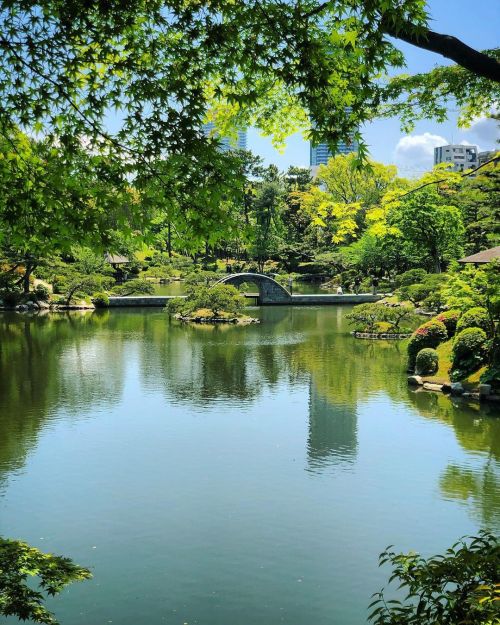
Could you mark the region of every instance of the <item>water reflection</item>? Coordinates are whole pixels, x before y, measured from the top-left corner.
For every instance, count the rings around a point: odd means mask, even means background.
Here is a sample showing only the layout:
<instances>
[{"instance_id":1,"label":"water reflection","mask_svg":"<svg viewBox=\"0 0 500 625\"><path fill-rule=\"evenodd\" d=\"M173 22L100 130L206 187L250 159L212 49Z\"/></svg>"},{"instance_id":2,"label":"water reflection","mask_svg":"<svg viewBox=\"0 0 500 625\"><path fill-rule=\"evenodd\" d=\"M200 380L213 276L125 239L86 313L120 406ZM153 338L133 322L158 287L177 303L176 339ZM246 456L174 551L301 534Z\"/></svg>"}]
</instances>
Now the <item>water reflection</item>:
<instances>
[{"instance_id":1,"label":"water reflection","mask_svg":"<svg viewBox=\"0 0 500 625\"><path fill-rule=\"evenodd\" d=\"M498 485L496 476L500 457L500 421L441 395L409 392L402 371L405 356L404 345L397 343L355 341L349 336L342 308L294 308L278 307L253 310L262 317L262 324L243 327L223 326L185 326L156 311L99 311L88 314L69 314L38 316L0 315L0 475L19 470L47 420L61 412L75 419L104 410L119 403L122 399L127 372L134 366L134 375L145 393L162 393L166 403L187 405L197 409L219 404L238 407L298 387L308 394L309 425L306 446L309 469L315 472L334 466L349 467L355 463L358 450L357 408L382 391L395 402L407 403L423 417L440 421L452 428L461 447L492 460L480 476L466 468L450 465L441 479L442 493L449 498L473 501L486 522L494 514L480 502L485 501L494 508L492 493Z\"/></svg>"},{"instance_id":2,"label":"water reflection","mask_svg":"<svg viewBox=\"0 0 500 625\"><path fill-rule=\"evenodd\" d=\"M355 411L352 406L341 404L334 404L320 394L311 382L309 400L309 433L307 447L310 471L314 472L324 470L327 466L342 467L348 467L355 462L357 451L357 420Z\"/></svg>"}]
</instances>

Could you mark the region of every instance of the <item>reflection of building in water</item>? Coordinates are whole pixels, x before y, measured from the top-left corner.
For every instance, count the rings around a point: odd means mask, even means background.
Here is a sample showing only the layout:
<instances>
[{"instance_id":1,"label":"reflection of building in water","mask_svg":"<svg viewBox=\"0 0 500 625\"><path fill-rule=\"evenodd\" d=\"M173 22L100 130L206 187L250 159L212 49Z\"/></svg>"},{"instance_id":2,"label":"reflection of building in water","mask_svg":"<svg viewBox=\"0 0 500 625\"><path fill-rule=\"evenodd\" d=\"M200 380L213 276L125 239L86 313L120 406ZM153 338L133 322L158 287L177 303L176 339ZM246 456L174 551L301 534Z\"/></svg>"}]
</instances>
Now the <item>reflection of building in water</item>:
<instances>
[{"instance_id":1,"label":"reflection of building in water","mask_svg":"<svg viewBox=\"0 0 500 625\"><path fill-rule=\"evenodd\" d=\"M341 403L337 404L329 401L319 394L313 383L311 381L309 396L309 422L308 455L310 467L314 469L320 469L327 466L351 464L355 462L357 454L357 419L355 411L355 406Z\"/></svg>"}]
</instances>

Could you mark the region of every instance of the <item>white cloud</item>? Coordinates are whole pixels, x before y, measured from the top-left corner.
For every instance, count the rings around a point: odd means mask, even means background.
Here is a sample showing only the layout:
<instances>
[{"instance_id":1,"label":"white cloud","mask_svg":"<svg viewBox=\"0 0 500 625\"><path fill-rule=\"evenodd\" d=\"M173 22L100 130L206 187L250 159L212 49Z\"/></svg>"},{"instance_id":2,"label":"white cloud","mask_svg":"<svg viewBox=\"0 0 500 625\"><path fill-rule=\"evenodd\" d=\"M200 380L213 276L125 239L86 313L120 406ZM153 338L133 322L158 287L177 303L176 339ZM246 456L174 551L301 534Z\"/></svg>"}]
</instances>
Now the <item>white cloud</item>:
<instances>
[{"instance_id":1,"label":"white cloud","mask_svg":"<svg viewBox=\"0 0 500 625\"><path fill-rule=\"evenodd\" d=\"M500 130L499 121L486 116L482 116L473 120L470 127L464 130L473 140L481 144L481 149L487 150L498 149L498 142L500 139Z\"/></svg>"},{"instance_id":2,"label":"white cloud","mask_svg":"<svg viewBox=\"0 0 500 625\"><path fill-rule=\"evenodd\" d=\"M408 135L400 138L395 149L395 158L396 162L402 169L427 170L432 169L434 161L434 148L448 144L448 140L441 136L426 132L419 135Z\"/></svg>"}]
</instances>

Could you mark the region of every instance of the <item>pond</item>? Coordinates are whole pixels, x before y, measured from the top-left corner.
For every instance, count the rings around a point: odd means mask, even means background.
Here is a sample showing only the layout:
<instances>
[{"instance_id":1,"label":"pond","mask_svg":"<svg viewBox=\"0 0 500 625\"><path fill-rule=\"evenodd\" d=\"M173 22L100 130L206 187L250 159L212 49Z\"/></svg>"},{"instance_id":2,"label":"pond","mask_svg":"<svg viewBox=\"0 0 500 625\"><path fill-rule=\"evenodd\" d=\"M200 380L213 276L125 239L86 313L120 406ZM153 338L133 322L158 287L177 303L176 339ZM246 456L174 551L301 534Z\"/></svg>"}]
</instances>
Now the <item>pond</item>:
<instances>
[{"instance_id":1,"label":"pond","mask_svg":"<svg viewBox=\"0 0 500 625\"><path fill-rule=\"evenodd\" d=\"M357 341L349 336L343 307L252 308L263 323L244 327L196 327L179 324L160 310L117 310L32 317L5 313L0 316L0 535L25 540L44 550L67 555L93 570L94 580L73 585L49 604L63 625L135 624L210 625L359 625L365 623L370 596L384 585L389 570L378 568L378 554L389 544L428 555L444 550L459 537L484 527L500 530L500 419L497 413L450 400L442 395L408 390L404 373L404 344Z\"/></svg>"}]
</instances>

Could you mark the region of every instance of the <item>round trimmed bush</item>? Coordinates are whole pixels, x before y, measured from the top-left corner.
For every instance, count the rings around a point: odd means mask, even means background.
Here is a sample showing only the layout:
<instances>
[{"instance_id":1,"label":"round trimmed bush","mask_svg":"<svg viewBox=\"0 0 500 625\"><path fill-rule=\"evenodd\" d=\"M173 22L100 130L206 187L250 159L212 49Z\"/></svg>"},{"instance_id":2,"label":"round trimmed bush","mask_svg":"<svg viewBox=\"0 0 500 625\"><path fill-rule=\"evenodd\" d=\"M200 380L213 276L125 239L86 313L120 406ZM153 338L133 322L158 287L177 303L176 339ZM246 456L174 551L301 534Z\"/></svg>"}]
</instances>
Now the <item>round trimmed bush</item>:
<instances>
[{"instance_id":1,"label":"round trimmed bush","mask_svg":"<svg viewBox=\"0 0 500 625\"><path fill-rule=\"evenodd\" d=\"M428 375L436 373L438 366L439 362L439 358L438 354L435 349L431 348L424 348L417 353L416 360L416 370L417 374L421 374Z\"/></svg>"},{"instance_id":2,"label":"round trimmed bush","mask_svg":"<svg viewBox=\"0 0 500 625\"><path fill-rule=\"evenodd\" d=\"M475 307L466 311L460 318L456 327L457 334L467 328L480 328L488 334L491 330L491 322L486 309L481 307Z\"/></svg>"},{"instance_id":3,"label":"round trimmed bush","mask_svg":"<svg viewBox=\"0 0 500 625\"><path fill-rule=\"evenodd\" d=\"M461 312L458 310L449 310L444 312L443 312L436 316L435 319L443 323L447 329L448 337L451 338L456 334L457 324L460 318Z\"/></svg>"},{"instance_id":4,"label":"round trimmed bush","mask_svg":"<svg viewBox=\"0 0 500 625\"><path fill-rule=\"evenodd\" d=\"M103 292L96 292L92 297L92 302L96 308L104 308L109 306L109 298L107 294Z\"/></svg>"},{"instance_id":5,"label":"round trimmed bush","mask_svg":"<svg viewBox=\"0 0 500 625\"><path fill-rule=\"evenodd\" d=\"M432 319L417 328L410 339L407 347L407 351L409 358L409 364L412 368L415 364L416 356L421 349L429 347L434 348L448 339L448 334L444 323L435 319Z\"/></svg>"},{"instance_id":6,"label":"round trimmed bush","mask_svg":"<svg viewBox=\"0 0 500 625\"><path fill-rule=\"evenodd\" d=\"M46 302L49 301L50 297L50 292L48 288L48 287L43 284L39 284L35 287L34 292L37 300Z\"/></svg>"},{"instance_id":7,"label":"round trimmed bush","mask_svg":"<svg viewBox=\"0 0 500 625\"><path fill-rule=\"evenodd\" d=\"M478 369L484 362L487 352L487 336L485 331L480 328L473 327L464 329L455 336L452 349L452 363L453 379L460 379Z\"/></svg>"}]
</instances>

